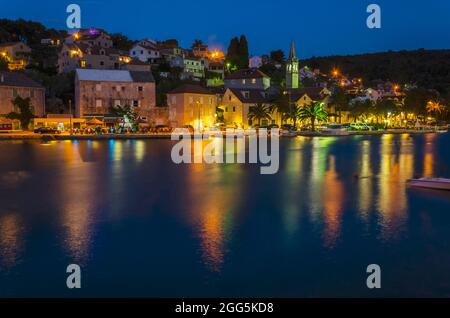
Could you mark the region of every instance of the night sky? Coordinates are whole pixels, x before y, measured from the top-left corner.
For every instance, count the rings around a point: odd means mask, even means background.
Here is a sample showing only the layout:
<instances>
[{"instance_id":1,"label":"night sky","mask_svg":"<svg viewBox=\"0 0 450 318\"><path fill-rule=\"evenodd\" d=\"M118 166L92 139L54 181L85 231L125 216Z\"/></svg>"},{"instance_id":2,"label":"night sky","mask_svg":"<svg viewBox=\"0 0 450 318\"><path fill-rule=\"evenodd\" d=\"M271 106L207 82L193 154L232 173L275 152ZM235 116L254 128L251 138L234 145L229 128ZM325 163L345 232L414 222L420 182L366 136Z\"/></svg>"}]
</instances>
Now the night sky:
<instances>
[{"instance_id":1,"label":"night sky","mask_svg":"<svg viewBox=\"0 0 450 318\"><path fill-rule=\"evenodd\" d=\"M317 0L309 1L266 0L252 1L246 0L210 1L200 0L191 1L183 0L158 1L112 0L73 0L69 1L53 0L42 0L34 2L27 0L0 0L0 17L13 19L20 18L38 21L49 27L66 29L66 6L71 3L80 4L82 11L82 27L101 27L110 32L121 32L133 39L150 38L157 40L177 38L182 46L189 47L196 38L201 39L211 46L226 49L231 37L242 34L247 36L251 54L258 55L280 48L287 51L291 40L296 41L297 53L301 58L339 54L349 54L418 48L439 49L450 47L450 0L444 0ZM366 8L369 3L380 4L382 11L382 29L367 29L366 22L367 17Z\"/></svg>"}]
</instances>

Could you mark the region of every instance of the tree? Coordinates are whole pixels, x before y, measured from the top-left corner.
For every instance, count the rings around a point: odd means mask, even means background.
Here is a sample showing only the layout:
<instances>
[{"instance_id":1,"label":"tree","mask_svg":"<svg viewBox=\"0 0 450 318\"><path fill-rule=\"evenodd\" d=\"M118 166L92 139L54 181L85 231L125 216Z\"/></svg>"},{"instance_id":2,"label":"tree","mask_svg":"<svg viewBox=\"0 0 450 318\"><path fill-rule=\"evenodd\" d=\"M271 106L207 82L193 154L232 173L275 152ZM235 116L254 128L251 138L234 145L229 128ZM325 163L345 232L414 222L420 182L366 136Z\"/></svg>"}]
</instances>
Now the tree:
<instances>
[{"instance_id":1,"label":"tree","mask_svg":"<svg viewBox=\"0 0 450 318\"><path fill-rule=\"evenodd\" d=\"M240 37L239 44L239 61L238 65L239 69L244 69L249 67L249 52L248 43L246 38L245 35L241 35Z\"/></svg>"},{"instance_id":2,"label":"tree","mask_svg":"<svg viewBox=\"0 0 450 318\"><path fill-rule=\"evenodd\" d=\"M406 111L410 113L414 113L417 115L422 115L424 116L428 113L426 108L428 101L437 99L438 97L435 91L430 90L422 88L414 88L406 91L406 95L404 103L406 108Z\"/></svg>"},{"instance_id":3,"label":"tree","mask_svg":"<svg viewBox=\"0 0 450 318\"><path fill-rule=\"evenodd\" d=\"M203 45L203 41L198 39L195 39L192 45L192 49L193 48L199 47Z\"/></svg>"},{"instance_id":4,"label":"tree","mask_svg":"<svg viewBox=\"0 0 450 318\"><path fill-rule=\"evenodd\" d=\"M241 35L239 39L236 37L232 38L228 47L227 52L226 58L225 62L227 66L227 70L230 71L234 69L236 70L248 68L249 64L249 54L248 43L245 35Z\"/></svg>"},{"instance_id":5,"label":"tree","mask_svg":"<svg viewBox=\"0 0 450 318\"><path fill-rule=\"evenodd\" d=\"M0 56L0 71L8 71L8 62L6 58L2 56Z\"/></svg>"},{"instance_id":6,"label":"tree","mask_svg":"<svg viewBox=\"0 0 450 318\"><path fill-rule=\"evenodd\" d=\"M360 117L366 117L372 113L373 111L373 102L369 99L362 100L360 99L356 99L349 104L350 115L354 118L354 122L355 121Z\"/></svg>"},{"instance_id":7,"label":"tree","mask_svg":"<svg viewBox=\"0 0 450 318\"><path fill-rule=\"evenodd\" d=\"M314 102L312 103L304 106L299 109L298 116L299 120L304 121L310 121L312 131L315 131L315 122L318 121L324 121L326 120L328 115L324 108L324 103L322 102Z\"/></svg>"},{"instance_id":8,"label":"tree","mask_svg":"<svg viewBox=\"0 0 450 318\"><path fill-rule=\"evenodd\" d=\"M133 45L134 42L126 36L121 33L114 33L110 35L113 42L114 47L118 49L127 51L130 50Z\"/></svg>"},{"instance_id":9,"label":"tree","mask_svg":"<svg viewBox=\"0 0 450 318\"><path fill-rule=\"evenodd\" d=\"M438 119L439 115L443 113L445 110L447 108L438 101L428 101L426 108L427 112L435 115L436 119Z\"/></svg>"},{"instance_id":10,"label":"tree","mask_svg":"<svg viewBox=\"0 0 450 318\"><path fill-rule=\"evenodd\" d=\"M270 59L275 62L282 63L286 62L285 61L285 58L284 51L280 49L273 51L270 52Z\"/></svg>"},{"instance_id":11,"label":"tree","mask_svg":"<svg viewBox=\"0 0 450 318\"><path fill-rule=\"evenodd\" d=\"M259 103L254 106L250 107L248 115L248 118L253 121L258 121L258 125L261 126L261 121L265 119L267 120L271 120L271 108L263 104Z\"/></svg>"},{"instance_id":12,"label":"tree","mask_svg":"<svg viewBox=\"0 0 450 318\"><path fill-rule=\"evenodd\" d=\"M31 100L29 97L25 98L18 96L12 101L15 111L11 112L5 116L6 118L19 121L22 129L27 131L31 121L31 120L36 117L33 113L33 109L31 104Z\"/></svg>"},{"instance_id":13,"label":"tree","mask_svg":"<svg viewBox=\"0 0 450 318\"><path fill-rule=\"evenodd\" d=\"M291 107L287 112L283 114L283 121L291 120L295 129L297 126L297 122L300 118L300 112L302 107L298 106L294 104L295 105L291 105Z\"/></svg>"},{"instance_id":14,"label":"tree","mask_svg":"<svg viewBox=\"0 0 450 318\"><path fill-rule=\"evenodd\" d=\"M123 106L117 105L119 106L110 106L109 108L109 112L114 115L120 117L122 117L126 119L130 122L131 122L133 126L137 126L139 117L138 113L134 110L134 108L128 105ZM122 127L122 129L125 125L125 122L123 122Z\"/></svg>"},{"instance_id":15,"label":"tree","mask_svg":"<svg viewBox=\"0 0 450 318\"><path fill-rule=\"evenodd\" d=\"M375 112L376 114L381 116L384 118L389 115L392 114L397 114L400 109L399 110L400 104L400 103L394 99L389 98L387 99L378 99L375 104Z\"/></svg>"},{"instance_id":16,"label":"tree","mask_svg":"<svg viewBox=\"0 0 450 318\"><path fill-rule=\"evenodd\" d=\"M330 103L335 106L335 111L337 114L339 118L339 122L341 122L341 112L347 109L348 107L349 101L349 97L345 93L343 89L337 86L336 86L333 93L330 98Z\"/></svg>"},{"instance_id":17,"label":"tree","mask_svg":"<svg viewBox=\"0 0 450 318\"><path fill-rule=\"evenodd\" d=\"M277 112L282 115L283 118L285 118L287 114L289 114L290 113L294 103L293 104L291 100L291 104L289 104L290 102L289 95L287 94L282 94L277 98L275 99L274 103L276 107Z\"/></svg>"},{"instance_id":18,"label":"tree","mask_svg":"<svg viewBox=\"0 0 450 318\"><path fill-rule=\"evenodd\" d=\"M231 40L227 50L226 60L225 60L227 67L228 72L231 69L235 67L237 68L239 63L238 59L239 57L239 41L237 37L235 37L231 39Z\"/></svg>"}]
</instances>

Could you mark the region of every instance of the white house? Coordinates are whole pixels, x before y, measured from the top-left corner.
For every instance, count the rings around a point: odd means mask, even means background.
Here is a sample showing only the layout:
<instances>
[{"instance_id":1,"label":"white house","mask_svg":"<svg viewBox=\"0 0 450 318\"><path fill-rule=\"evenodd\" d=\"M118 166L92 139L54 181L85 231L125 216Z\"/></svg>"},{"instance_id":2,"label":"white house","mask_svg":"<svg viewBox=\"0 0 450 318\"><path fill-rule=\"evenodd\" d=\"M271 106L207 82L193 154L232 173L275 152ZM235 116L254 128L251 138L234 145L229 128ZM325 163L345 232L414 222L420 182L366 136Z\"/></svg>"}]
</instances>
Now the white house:
<instances>
[{"instance_id":1,"label":"white house","mask_svg":"<svg viewBox=\"0 0 450 318\"><path fill-rule=\"evenodd\" d=\"M145 39L141 41L136 43L130 50L130 56L134 58L136 58L143 62L148 62L152 64L157 63L157 60L160 59L161 55L159 50L157 46L157 42L154 41L149 39Z\"/></svg>"},{"instance_id":2,"label":"white house","mask_svg":"<svg viewBox=\"0 0 450 318\"><path fill-rule=\"evenodd\" d=\"M253 56L249 58L249 68L258 68L262 66L263 64L262 57L260 56Z\"/></svg>"}]
</instances>

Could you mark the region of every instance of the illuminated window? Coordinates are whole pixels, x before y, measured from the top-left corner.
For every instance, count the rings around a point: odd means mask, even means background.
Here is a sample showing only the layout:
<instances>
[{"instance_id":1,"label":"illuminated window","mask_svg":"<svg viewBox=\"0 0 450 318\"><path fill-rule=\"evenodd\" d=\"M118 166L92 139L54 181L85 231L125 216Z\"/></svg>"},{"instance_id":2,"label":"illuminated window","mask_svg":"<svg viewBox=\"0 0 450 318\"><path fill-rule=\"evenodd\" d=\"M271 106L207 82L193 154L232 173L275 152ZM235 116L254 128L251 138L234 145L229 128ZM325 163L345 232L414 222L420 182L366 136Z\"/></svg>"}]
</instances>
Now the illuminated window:
<instances>
[{"instance_id":1,"label":"illuminated window","mask_svg":"<svg viewBox=\"0 0 450 318\"><path fill-rule=\"evenodd\" d=\"M256 84L256 79L252 79L252 84Z\"/></svg>"},{"instance_id":2,"label":"illuminated window","mask_svg":"<svg viewBox=\"0 0 450 318\"><path fill-rule=\"evenodd\" d=\"M80 63L81 67L84 68L86 67L86 61L85 60L81 60Z\"/></svg>"},{"instance_id":3,"label":"illuminated window","mask_svg":"<svg viewBox=\"0 0 450 318\"><path fill-rule=\"evenodd\" d=\"M96 91L100 92L102 89L102 88L101 84L96 84Z\"/></svg>"},{"instance_id":4,"label":"illuminated window","mask_svg":"<svg viewBox=\"0 0 450 318\"><path fill-rule=\"evenodd\" d=\"M96 102L96 108L101 108L102 106L102 100L101 99L97 99Z\"/></svg>"}]
</instances>

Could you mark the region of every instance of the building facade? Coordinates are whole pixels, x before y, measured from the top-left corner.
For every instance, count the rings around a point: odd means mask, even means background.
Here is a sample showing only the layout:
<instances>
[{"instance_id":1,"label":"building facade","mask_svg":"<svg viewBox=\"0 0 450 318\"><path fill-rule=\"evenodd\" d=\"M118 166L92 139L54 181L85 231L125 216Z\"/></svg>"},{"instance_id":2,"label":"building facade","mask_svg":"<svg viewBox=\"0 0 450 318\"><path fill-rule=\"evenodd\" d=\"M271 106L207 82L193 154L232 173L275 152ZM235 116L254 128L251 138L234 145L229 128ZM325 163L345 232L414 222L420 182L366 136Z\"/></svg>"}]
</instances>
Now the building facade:
<instances>
[{"instance_id":1,"label":"building facade","mask_svg":"<svg viewBox=\"0 0 450 318\"><path fill-rule=\"evenodd\" d=\"M216 122L216 113L217 99L215 94L203 87L196 85L185 84L171 91L167 95L167 101L169 109L169 120L172 127L182 127L188 125L196 129L203 129L207 127L212 127Z\"/></svg>"},{"instance_id":2,"label":"building facade","mask_svg":"<svg viewBox=\"0 0 450 318\"><path fill-rule=\"evenodd\" d=\"M258 104L266 106L271 106L272 95L270 91L262 89L228 88L225 92L219 107L223 112L226 127L237 128L248 128L258 124L251 121L248 116L251 108L257 106ZM273 119L268 122L261 123L264 125L276 123L276 116L273 116Z\"/></svg>"},{"instance_id":3,"label":"building facade","mask_svg":"<svg viewBox=\"0 0 450 318\"><path fill-rule=\"evenodd\" d=\"M72 44L74 43L79 44L83 44L91 46L96 46L106 48L113 48L113 41L110 35L105 31L101 29L93 28L87 29L80 29L79 31L75 32L69 36L65 39L64 43L68 44Z\"/></svg>"},{"instance_id":4,"label":"building facade","mask_svg":"<svg viewBox=\"0 0 450 318\"><path fill-rule=\"evenodd\" d=\"M12 71L13 70L17 70L24 69L27 65L29 61L29 56L31 52L31 48L23 42L11 42L7 43L0 44L0 56L5 59L8 63L8 69Z\"/></svg>"},{"instance_id":5,"label":"building facade","mask_svg":"<svg viewBox=\"0 0 450 318\"><path fill-rule=\"evenodd\" d=\"M142 62L153 64L157 64L161 57L161 55L157 44L158 43L152 40L146 39L137 43L131 48L129 53L131 57L139 59Z\"/></svg>"},{"instance_id":6,"label":"building facade","mask_svg":"<svg viewBox=\"0 0 450 318\"><path fill-rule=\"evenodd\" d=\"M87 117L93 114L108 114L110 106L131 106L136 110L143 121L148 122L152 121L150 117L156 105L155 82L151 72L136 72L125 70L103 70L77 69L75 81L75 117Z\"/></svg>"},{"instance_id":7,"label":"building facade","mask_svg":"<svg viewBox=\"0 0 450 318\"><path fill-rule=\"evenodd\" d=\"M22 74L17 72L0 72L0 115L4 115L17 110L15 109L12 101L18 96L25 98L30 98L31 102L31 105L34 115L41 117L45 115L45 88L41 85Z\"/></svg>"},{"instance_id":8,"label":"building facade","mask_svg":"<svg viewBox=\"0 0 450 318\"><path fill-rule=\"evenodd\" d=\"M271 85L271 80L269 76L257 69L243 69L229 75L225 79L225 88L250 89L257 89L264 90L268 89Z\"/></svg>"},{"instance_id":9,"label":"building facade","mask_svg":"<svg viewBox=\"0 0 450 318\"><path fill-rule=\"evenodd\" d=\"M249 67L252 68L258 68L262 66L263 65L263 61L261 56L253 56L249 58Z\"/></svg>"}]
</instances>

